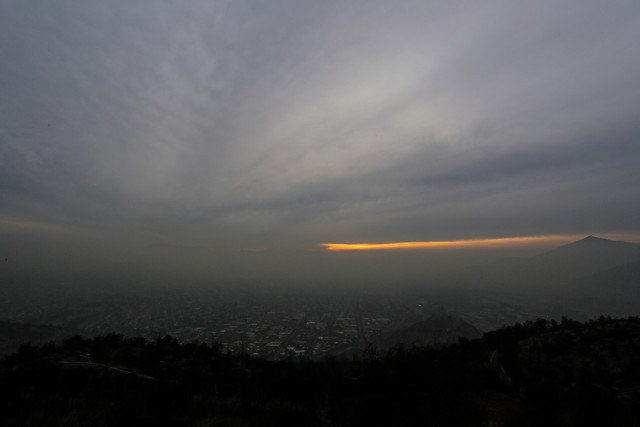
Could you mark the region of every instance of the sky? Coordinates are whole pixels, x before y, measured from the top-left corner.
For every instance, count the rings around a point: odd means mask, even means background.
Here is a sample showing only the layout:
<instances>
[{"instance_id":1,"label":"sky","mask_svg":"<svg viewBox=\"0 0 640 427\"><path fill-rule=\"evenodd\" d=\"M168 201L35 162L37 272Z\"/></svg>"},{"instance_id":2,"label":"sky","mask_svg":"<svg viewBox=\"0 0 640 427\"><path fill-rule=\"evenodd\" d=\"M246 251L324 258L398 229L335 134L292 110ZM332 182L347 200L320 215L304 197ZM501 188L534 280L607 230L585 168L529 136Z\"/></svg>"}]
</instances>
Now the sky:
<instances>
[{"instance_id":1,"label":"sky","mask_svg":"<svg viewBox=\"0 0 640 427\"><path fill-rule=\"evenodd\" d=\"M353 253L327 254L330 244L467 241L549 236L549 243L593 234L640 240L640 3L636 1L394 1L137 1L29 2L9 0L0 2L0 254L18 270L52 275L83 271L94 275L167 277L278 278L293 274L296 280L325 280L348 270ZM404 250L374 261L389 264L388 275L397 274L397 258L419 265L421 255Z\"/></svg>"}]
</instances>

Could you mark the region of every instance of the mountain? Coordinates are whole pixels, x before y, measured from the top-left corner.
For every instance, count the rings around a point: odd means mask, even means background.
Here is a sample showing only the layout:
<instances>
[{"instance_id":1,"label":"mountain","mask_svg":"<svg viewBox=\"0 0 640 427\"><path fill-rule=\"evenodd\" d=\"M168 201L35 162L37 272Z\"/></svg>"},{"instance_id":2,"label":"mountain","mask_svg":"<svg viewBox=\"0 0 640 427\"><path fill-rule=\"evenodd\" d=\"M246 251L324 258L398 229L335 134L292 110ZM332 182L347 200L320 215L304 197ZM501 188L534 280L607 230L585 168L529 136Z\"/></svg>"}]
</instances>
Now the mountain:
<instances>
[{"instance_id":1,"label":"mountain","mask_svg":"<svg viewBox=\"0 0 640 427\"><path fill-rule=\"evenodd\" d=\"M640 244L620 241L614 241L590 236L583 239L557 248L537 256L532 259L531 267L540 270L538 274L542 273L555 281L564 281L574 279L592 274L612 268L616 266L640 260Z\"/></svg>"},{"instance_id":2,"label":"mountain","mask_svg":"<svg viewBox=\"0 0 640 427\"><path fill-rule=\"evenodd\" d=\"M636 299L640 297L640 260L623 264L607 270L593 274L583 278L576 280L571 283L571 288L575 290L579 290L595 296L609 296L613 295L622 298L632 298Z\"/></svg>"},{"instance_id":3,"label":"mountain","mask_svg":"<svg viewBox=\"0 0 640 427\"><path fill-rule=\"evenodd\" d=\"M521 259L511 258L466 270L459 278L468 283L478 283L484 285L512 289L552 290L564 287L570 282L629 263L640 261L640 244L620 241L614 241L593 236L589 236L578 241L562 246L532 257Z\"/></svg>"}]
</instances>

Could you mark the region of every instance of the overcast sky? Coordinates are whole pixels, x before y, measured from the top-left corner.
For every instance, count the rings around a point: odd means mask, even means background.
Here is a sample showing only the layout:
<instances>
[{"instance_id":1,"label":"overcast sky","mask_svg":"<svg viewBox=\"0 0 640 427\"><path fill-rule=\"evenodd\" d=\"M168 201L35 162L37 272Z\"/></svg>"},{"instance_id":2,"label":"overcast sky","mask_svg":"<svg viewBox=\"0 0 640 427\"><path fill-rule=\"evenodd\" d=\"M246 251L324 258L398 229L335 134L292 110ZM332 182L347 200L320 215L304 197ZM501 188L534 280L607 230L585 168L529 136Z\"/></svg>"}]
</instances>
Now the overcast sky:
<instances>
[{"instance_id":1,"label":"overcast sky","mask_svg":"<svg viewBox=\"0 0 640 427\"><path fill-rule=\"evenodd\" d=\"M320 243L424 241L566 234L640 233L640 2L634 1L299 1L45 1L1 1L0 7L0 226L6 255L39 247L42 239L108 253L162 250L174 251L317 250Z\"/></svg>"}]
</instances>

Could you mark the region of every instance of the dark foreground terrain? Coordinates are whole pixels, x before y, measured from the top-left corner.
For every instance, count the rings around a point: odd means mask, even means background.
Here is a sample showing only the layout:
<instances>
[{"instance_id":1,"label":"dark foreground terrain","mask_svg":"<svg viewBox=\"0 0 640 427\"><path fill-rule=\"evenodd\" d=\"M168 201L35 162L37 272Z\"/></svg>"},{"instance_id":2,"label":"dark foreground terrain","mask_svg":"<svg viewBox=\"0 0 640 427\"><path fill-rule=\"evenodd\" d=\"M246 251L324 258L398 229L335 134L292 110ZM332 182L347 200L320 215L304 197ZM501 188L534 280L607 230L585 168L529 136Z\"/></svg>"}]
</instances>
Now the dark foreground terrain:
<instances>
[{"instance_id":1,"label":"dark foreground terrain","mask_svg":"<svg viewBox=\"0 0 640 427\"><path fill-rule=\"evenodd\" d=\"M460 343L439 349L397 347L383 354L371 346L352 358L325 358L321 361L297 360L270 362L242 354L226 354L219 346L193 343L181 344L170 336L152 341L113 334L91 339L70 338L61 345L34 346L26 345L0 363L0 425L67 425L71 426L144 425L242 426L249 425L341 426L346 425L495 425L531 426L548 425L640 425L640 318L616 319L603 318L584 324L565 319L560 322L539 320L494 331L477 340L460 339Z\"/></svg>"}]
</instances>

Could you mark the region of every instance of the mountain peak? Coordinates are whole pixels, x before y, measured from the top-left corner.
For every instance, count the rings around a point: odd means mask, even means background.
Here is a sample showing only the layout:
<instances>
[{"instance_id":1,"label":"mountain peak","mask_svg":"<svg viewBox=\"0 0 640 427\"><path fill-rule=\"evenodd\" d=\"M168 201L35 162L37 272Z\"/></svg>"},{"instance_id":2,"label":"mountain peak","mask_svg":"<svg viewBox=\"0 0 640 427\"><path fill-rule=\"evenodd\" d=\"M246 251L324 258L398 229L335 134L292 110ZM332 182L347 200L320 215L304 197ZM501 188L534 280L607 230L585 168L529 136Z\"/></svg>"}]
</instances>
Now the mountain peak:
<instances>
[{"instance_id":1,"label":"mountain peak","mask_svg":"<svg viewBox=\"0 0 640 427\"><path fill-rule=\"evenodd\" d=\"M636 261L640 255L640 244L606 239L600 237L588 236L583 239L555 248L541 256L546 257L550 256L554 257L563 256L576 257L583 260L592 259L588 262L598 262L602 257L609 258L613 262L617 260L616 264L621 264L627 262ZM611 264L612 268L615 264Z\"/></svg>"},{"instance_id":2,"label":"mountain peak","mask_svg":"<svg viewBox=\"0 0 640 427\"><path fill-rule=\"evenodd\" d=\"M550 253L554 253L568 251L583 250L594 249L609 246L614 246L618 243L622 243L598 237L591 235L581 239L555 248L550 251Z\"/></svg>"},{"instance_id":3,"label":"mountain peak","mask_svg":"<svg viewBox=\"0 0 640 427\"><path fill-rule=\"evenodd\" d=\"M568 244L560 247L558 249L565 247L575 248L578 247L607 247L611 248L616 247L640 247L640 245L636 243L627 242L625 241L611 240L590 235L582 239Z\"/></svg>"},{"instance_id":4,"label":"mountain peak","mask_svg":"<svg viewBox=\"0 0 640 427\"><path fill-rule=\"evenodd\" d=\"M633 243L622 241L610 240L590 235L582 239L556 248L547 253L560 253L580 251L604 251L631 250L635 252L640 249L640 245Z\"/></svg>"},{"instance_id":5,"label":"mountain peak","mask_svg":"<svg viewBox=\"0 0 640 427\"><path fill-rule=\"evenodd\" d=\"M598 243L611 242L610 240L593 236L594 235L590 235L573 243Z\"/></svg>"}]
</instances>

